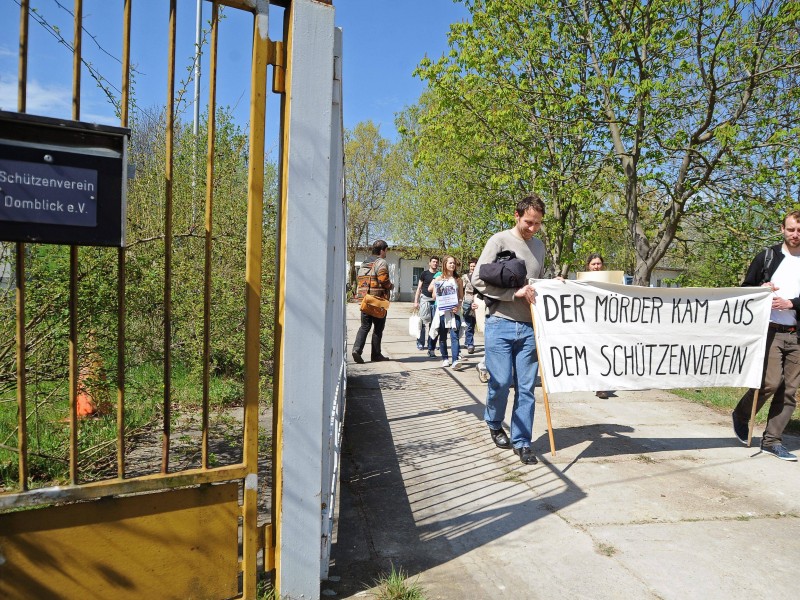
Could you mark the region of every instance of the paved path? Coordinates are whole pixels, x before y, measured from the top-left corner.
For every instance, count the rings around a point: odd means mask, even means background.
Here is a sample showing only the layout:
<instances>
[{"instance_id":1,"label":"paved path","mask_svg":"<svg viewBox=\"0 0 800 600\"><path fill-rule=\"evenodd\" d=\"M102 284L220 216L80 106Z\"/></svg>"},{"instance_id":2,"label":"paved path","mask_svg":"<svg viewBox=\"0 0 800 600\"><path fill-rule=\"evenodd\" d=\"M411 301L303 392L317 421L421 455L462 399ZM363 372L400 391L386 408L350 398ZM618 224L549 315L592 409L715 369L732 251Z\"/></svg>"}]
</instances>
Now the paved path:
<instances>
[{"instance_id":1,"label":"paved path","mask_svg":"<svg viewBox=\"0 0 800 600\"><path fill-rule=\"evenodd\" d=\"M406 329L411 304L393 304L384 336L384 350L394 361L349 366L337 533L332 552L331 580L322 583L323 597L364 598L377 577L394 567L403 569L423 587L429 600L575 598L692 599L797 598L800 554L800 463L787 463L761 453L741 445L732 435L728 415L689 402L662 391L621 392L604 401L589 392L553 395L550 399L557 455L551 457L539 389L537 399L533 446L541 462L535 466L523 466L511 452L494 448L482 419L486 392L473 366L482 354L482 337L466 371L454 372L417 350ZM348 305L348 337L352 344L358 325L358 306ZM800 438L788 435L783 441L792 452L800 448Z\"/></svg>"}]
</instances>

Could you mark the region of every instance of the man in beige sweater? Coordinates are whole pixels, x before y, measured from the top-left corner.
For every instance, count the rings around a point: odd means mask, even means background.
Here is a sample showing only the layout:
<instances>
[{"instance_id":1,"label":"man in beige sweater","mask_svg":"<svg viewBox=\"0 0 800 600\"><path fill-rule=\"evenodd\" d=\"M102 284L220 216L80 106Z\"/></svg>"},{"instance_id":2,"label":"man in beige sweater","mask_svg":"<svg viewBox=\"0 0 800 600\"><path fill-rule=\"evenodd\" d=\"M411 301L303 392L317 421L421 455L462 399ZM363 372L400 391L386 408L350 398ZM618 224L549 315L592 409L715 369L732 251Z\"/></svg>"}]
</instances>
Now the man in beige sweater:
<instances>
[{"instance_id":1,"label":"man in beige sweater","mask_svg":"<svg viewBox=\"0 0 800 600\"><path fill-rule=\"evenodd\" d=\"M534 412L534 388L538 364L530 306L535 300L534 286L528 284L518 288L505 288L487 284L480 276L481 265L494 262L498 252L510 250L525 262L528 278L541 278L544 272L545 248L541 240L534 237L541 227L545 211L544 201L533 194L519 201L514 209L515 227L492 236L485 246L476 266L473 282L475 289L487 298L488 314L485 324L485 363L490 375L487 391L485 418L492 439L499 448L512 448L523 464L534 464L538 462L531 448L532 431ZM502 426L512 382L514 385L514 399L509 438Z\"/></svg>"}]
</instances>

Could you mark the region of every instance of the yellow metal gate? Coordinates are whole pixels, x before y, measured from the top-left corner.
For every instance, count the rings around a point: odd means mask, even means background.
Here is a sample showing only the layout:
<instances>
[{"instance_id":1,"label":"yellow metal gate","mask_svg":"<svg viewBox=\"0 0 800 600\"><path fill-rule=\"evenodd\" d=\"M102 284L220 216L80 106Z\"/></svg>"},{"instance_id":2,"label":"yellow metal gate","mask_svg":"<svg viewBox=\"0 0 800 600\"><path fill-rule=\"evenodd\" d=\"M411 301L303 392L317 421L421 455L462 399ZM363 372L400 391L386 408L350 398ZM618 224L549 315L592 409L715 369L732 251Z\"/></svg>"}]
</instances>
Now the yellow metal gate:
<instances>
[{"instance_id":1,"label":"yellow metal gate","mask_svg":"<svg viewBox=\"0 0 800 600\"><path fill-rule=\"evenodd\" d=\"M206 598L255 597L258 573L274 567L275 488L281 484L270 464L259 473L259 452L275 457L276 426L269 423L263 395L269 395L272 345L273 310L261 291L272 285L278 258L264 242L264 232L275 226L274 206L265 206L265 129L268 65L272 65L273 92L282 93L286 65L283 44L268 39L267 2L245 0L209 2L209 78L205 146L188 185L176 134L181 128L176 113L176 40L177 22L194 18L193 5L163 0L170 10L168 24L152 20L169 38L165 109L159 122L165 132L159 198L153 198L152 212L161 224L156 234L129 231L126 247L102 250L72 246L51 251L26 243L2 244L12 275L13 327L1 331L10 338L8 360L16 364L0 401L16 406L16 422L2 431L14 431L0 441L0 466L5 477L0 496L0 597L17 598ZM252 39L240 41L251 52L250 111L243 192L202 182L216 182L218 131L216 97L219 32L225 25L219 14L223 8L252 14ZM119 126L129 128L132 97L131 26L133 10L152 11L155 3L120 0L122 19L117 25L122 43ZM245 197L240 213L228 211L224 216L243 237L229 247L244 256L240 280L224 281L219 293L219 279L230 277L215 266L228 233L216 220L218 208L235 196ZM83 0L75 0L72 38L72 121L81 121L81 74L91 67L83 60ZM17 113L28 113L29 28L32 14L30 0L20 0ZM129 306L131 279L144 298L149 280L139 272L146 267L160 272L158 304ZM215 320L215 300L228 286L241 298L241 319ZM110 390L105 414L81 420L78 411L83 395ZM43 422L62 436L62 453L42 452ZM229 457L213 451L215 419L228 422L222 434L233 448ZM173 358L184 351L185 339L198 344L197 359L189 371ZM214 387L221 381L241 381L241 389L219 405ZM242 357L239 371L215 354L215 340L233 339L225 356ZM59 401L64 408L63 426L39 418L40 411ZM185 194L200 196L196 229L187 224ZM159 419L157 429L133 422L132 413L148 409ZM110 441L88 441L104 421L115 430ZM40 372L41 366L64 363L63 380ZM143 358L128 364L134 334ZM44 346L63 350L63 357L41 358ZM65 267L45 276L47 264L63 260ZM136 320L136 331L130 331L133 311L153 318ZM136 371L136 403L130 388L132 371ZM173 296L180 288L189 308ZM194 382L197 393L179 397ZM227 379L218 375L230 369L237 374ZM97 456L111 456L105 465L97 462ZM262 484L266 476L274 478L267 489ZM182 290L189 280L197 289ZM275 3L290 11L289 1Z\"/></svg>"}]
</instances>

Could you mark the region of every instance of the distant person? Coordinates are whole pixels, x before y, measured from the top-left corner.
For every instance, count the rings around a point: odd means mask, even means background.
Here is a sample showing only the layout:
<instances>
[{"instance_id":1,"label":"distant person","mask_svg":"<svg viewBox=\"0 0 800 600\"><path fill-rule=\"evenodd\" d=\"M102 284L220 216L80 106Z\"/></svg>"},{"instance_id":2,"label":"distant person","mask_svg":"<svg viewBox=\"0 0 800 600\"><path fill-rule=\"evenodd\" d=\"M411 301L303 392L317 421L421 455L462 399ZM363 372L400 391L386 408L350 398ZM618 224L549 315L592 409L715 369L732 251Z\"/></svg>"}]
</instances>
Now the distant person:
<instances>
[{"instance_id":1,"label":"distant person","mask_svg":"<svg viewBox=\"0 0 800 600\"><path fill-rule=\"evenodd\" d=\"M538 363L530 306L535 300L535 286L529 284L516 288L497 287L484 282L480 275L482 265L494 262L499 252L506 250L514 251L517 257L524 260L528 278L541 278L544 272L545 248L541 240L534 237L541 227L545 211L544 202L534 193L517 202L514 213L515 225L510 229L493 235L486 244L478 260L472 281L476 291L495 301L490 303L484 333L486 367L490 375L488 383L485 416L492 440L498 448L513 448L523 464L534 464L538 462L531 448L534 413L534 389ZM506 410L511 383L515 386L510 440L502 425Z\"/></svg>"},{"instance_id":2,"label":"distant person","mask_svg":"<svg viewBox=\"0 0 800 600\"><path fill-rule=\"evenodd\" d=\"M477 321L475 312L478 308L478 304L475 301L475 291L472 283L472 279L477 263L477 259L470 259L468 264L469 268L467 273L463 274L462 279L462 283L464 291L464 296L462 304L462 317L465 324L465 336L464 343L467 348L468 354L473 354L475 349L474 344L474 334Z\"/></svg>"},{"instance_id":3,"label":"distant person","mask_svg":"<svg viewBox=\"0 0 800 600\"><path fill-rule=\"evenodd\" d=\"M796 393L800 384L800 345L798 341L798 316L800 312L800 210L788 212L781 225L783 243L772 246L760 252L751 263L742 286L765 286L773 290L772 309L767 333L764 371L758 397L757 412L772 397L767 422L761 442L761 450L784 461L796 461L797 457L782 445L782 435L796 407ZM755 389L750 389L743 396L732 413L733 430L740 442L746 445L749 432L748 424L751 416Z\"/></svg>"},{"instance_id":4,"label":"distant person","mask_svg":"<svg viewBox=\"0 0 800 600\"><path fill-rule=\"evenodd\" d=\"M593 253L588 256L585 266L585 270L591 272L600 271L604 270L605 266L604 260L601 254L597 253Z\"/></svg>"},{"instance_id":5,"label":"distant person","mask_svg":"<svg viewBox=\"0 0 800 600\"><path fill-rule=\"evenodd\" d=\"M391 360L381 353L382 334L385 327L386 317L380 318L374 317L362 311L361 316L361 325L356 335L352 353L352 358L356 363L363 364L362 354L369 331L373 328L371 340L371 362L377 362ZM370 274L369 288L367 293L381 299L388 300L390 296L389 292L395 287L389 277L388 264L386 260L388 245L384 240L376 240L372 246L372 266Z\"/></svg>"},{"instance_id":6,"label":"distant person","mask_svg":"<svg viewBox=\"0 0 800 600\"><path fill-rule=\"evenodd\" d=\"M422 302L428 302L429 315L433 316L434 305L434 301L429 288L438 270L438 265L439 261L438 257L432 256L429 260L429 264L428 268L420 274L414 301L414 308L419 309ZM417 342L417 350L427 349L429 357L435 357L434 346L434 340L429 338L426 334L425 322L423 322ZM429 328L434 328L433 321L430 321Z\"/></svg>"},{"instance_id":7,"label":"distant person","mask_svg":"<svg viewBox=\"0 0 800 600\"><path fill-rule=\"evenodd\" d=\"M597 253L592 253L587 258L584 271L595 272L604 270L605 266L604 260L601 254ZM596 397L603 399L607 399L611 393L607 391L596 391Z\"/></svg>"},{"instance_id":8,"label":"distant person","mask_svg":"<svg viewBox=\"0 0 800 600\"><path fill-rule=\"evenodd\" d=\"M442 260L442 272L432 282L431 286L436 308L433 322L431 327L438 323L438 335L440 351L443 359L442 368L451 366L448 355L447 338L449 333L453 358L452 365L453 370L459 370L464 366L459 359L460 352L459 333L461 322L459 312L463 294L462 283L456 272L456 262L454 256L445 256Z\"/></svg>"}]
</instances>

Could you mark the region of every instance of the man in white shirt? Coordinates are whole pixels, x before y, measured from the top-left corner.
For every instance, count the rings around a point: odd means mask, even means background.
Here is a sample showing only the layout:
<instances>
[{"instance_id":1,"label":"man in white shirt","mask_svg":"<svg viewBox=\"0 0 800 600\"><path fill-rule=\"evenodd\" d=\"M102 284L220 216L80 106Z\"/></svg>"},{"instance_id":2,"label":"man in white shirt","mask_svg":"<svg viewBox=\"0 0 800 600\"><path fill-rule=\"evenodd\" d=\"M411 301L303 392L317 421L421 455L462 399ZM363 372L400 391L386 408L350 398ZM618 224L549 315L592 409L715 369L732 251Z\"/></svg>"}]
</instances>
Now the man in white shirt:
<instances>
[{"instance_id":1,"label":"man in white shirt","mask_svg":"<svg viewBox=\"0 0 800 600\"><path fill-rule=\"evenodd\" d=\"M800 384L800 344L798 338L798 316L800 312L800 210L787 213L781 226L784 242L765 249L756 256L749 268L742 286L767 286L773 290L772 310L767 334L764 373L758 397L757 411L771 398L768 419L761 443L761 450L785 461L797 461L796 455L789 452L782 444L782 434L796 407L795 395ZM751 389L741 399L732 414L734 432L741 443L747 443L748 427L755 390Z\"/></svg>"}]
</instances>

